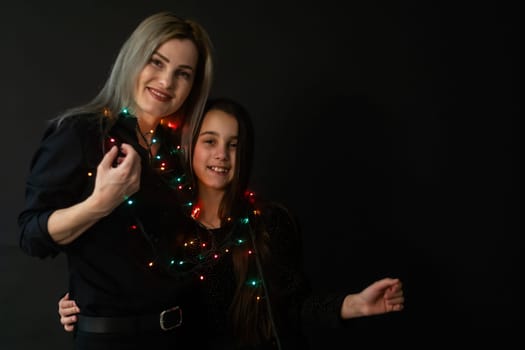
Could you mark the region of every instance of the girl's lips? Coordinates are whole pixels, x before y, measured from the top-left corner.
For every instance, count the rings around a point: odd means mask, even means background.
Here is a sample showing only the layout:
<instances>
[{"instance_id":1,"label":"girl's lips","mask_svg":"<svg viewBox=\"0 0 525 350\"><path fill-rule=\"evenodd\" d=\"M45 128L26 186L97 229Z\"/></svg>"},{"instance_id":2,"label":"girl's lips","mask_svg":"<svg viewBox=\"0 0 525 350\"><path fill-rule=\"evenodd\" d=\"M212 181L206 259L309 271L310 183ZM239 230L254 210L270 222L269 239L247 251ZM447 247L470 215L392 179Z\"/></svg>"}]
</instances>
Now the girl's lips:
<instances>
[{"instance_id":1,"label":"girl's lips","mask_svg":"<svg viewBox=\"0 0 525 350\"><path fill-rule=\"evenodd\" d=\"M209 169L215 172L222 173L226 173L230 170L229 169L225 167L213 166L208 166Z\"/></svg>"}]
</instances>

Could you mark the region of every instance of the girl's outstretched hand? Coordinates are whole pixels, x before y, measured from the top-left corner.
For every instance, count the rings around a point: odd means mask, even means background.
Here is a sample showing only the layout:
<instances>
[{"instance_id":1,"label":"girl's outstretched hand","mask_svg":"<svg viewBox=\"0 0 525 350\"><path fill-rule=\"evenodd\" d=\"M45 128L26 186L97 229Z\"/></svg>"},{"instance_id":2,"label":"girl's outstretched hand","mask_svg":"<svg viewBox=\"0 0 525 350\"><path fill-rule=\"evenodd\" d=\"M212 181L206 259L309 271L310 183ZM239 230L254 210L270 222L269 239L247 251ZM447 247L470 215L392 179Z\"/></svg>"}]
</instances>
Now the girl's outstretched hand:
<instances>
[{"instance_id":1,"label":"girl's outstretched hand","mask_svg":"<svg viewBox=\"0 0 525 350\"><path fill-rule=\"evenodd\" d=\"M364 289L360 293L354 294L350 294L345 297L341 310L341 318L346 319L364 316L368 316L403 310L404 306L404 298L402 284L399 279L388 278L384 278L373 283Z\"/></svg>"}]
</instances>

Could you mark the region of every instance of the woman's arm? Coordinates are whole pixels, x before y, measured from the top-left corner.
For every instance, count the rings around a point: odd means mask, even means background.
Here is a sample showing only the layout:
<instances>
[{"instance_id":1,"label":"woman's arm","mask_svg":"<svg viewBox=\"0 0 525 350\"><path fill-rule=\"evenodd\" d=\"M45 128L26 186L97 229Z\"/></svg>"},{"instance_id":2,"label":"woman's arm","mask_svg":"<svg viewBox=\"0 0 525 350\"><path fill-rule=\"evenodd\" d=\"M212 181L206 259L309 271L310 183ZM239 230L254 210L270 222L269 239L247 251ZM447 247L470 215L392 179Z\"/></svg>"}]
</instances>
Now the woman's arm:
<instances>
[{"instance_id":1,"label":"woman's arm","mask_svg":"<svg viewBox=\"0 0 525 350\"><path fill-rule=\"evenodd\" d=\"M25 204L18 217L18 223L20 230L20 246L28 255L40 257L55 256L62 250L62 246L72 242L90 227L110 212L127 197L138 191L141 171L140 157L131 146L122 143L119 156L116 146L102 157L101 136L99 127L89 119L79 117L65 121L59 128L53 124L47 129L39 147L33 157L26 185Z\"/></svg>"},{"instance_id":2,"label":"woman's arm","mask_svg":"<svg viewBox=\"0 0 525 350\"><path fill-rule=\"evenodd\" d=\"M140 173L141 169L140 158L131 145L122 144L120 149L123 155L117 158L118 149L114 145L98 165L94 189L92 194L82 202L64 209L60 209L53 212L48 219L47 229L52 239L59 244L69 244L99 220L110 213L129 196L137 192L140 186ZM116 159L117 167L112 166Z\"/></svg>"}]
</instances>

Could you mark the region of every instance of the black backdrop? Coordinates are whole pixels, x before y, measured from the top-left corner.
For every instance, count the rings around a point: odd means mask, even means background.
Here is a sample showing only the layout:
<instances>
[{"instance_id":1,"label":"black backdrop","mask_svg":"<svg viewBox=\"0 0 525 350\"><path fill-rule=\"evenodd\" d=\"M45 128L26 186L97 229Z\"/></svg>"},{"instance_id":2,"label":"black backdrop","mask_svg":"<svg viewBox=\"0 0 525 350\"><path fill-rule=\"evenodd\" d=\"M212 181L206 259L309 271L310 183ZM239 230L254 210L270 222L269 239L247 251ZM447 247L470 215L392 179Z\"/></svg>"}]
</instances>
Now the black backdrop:
<instances>
[{"instance_id":1,"label":"black backdrop","mask_svg":"<svg viewBox=\"0 0 525 350\"><path fill-rule=\"evenodd\" d=\"M45 120L66 108L89 100L101 86L122 42L143 17L162 9L196 19L208 29L215 47L217 73L212 94L231 96L243 102L254 115L256 130L256 155L252 188L262 195L285 202L300 218L304 233L305 266L316 290L357 290L382 276L398 276L405 282L406 310L402 313L361 320L348 330L337 332L323 330L312 336L312 342L323 347L376 330L396 330L405 343L417 332L438 332L442 336L458 329L485 329L512 328L518 323L517 264L518 248L514 233L517 214L513 191L513 118L517 112L514 75L517 49L521 44L514 32L517 11L501 2L491 8L475 4L410 1L336 2L331 0L313 3L274 1L125 1L43 2L31 0L2 3L0 29L2 41L0 94L4 111L1 147L4 169L1 173L0 262L1 279L0 306L0 349L28 349L43 344L45 348L66 349L71 339L59 326L55 302L67 287L65 258L41 261L23 255L18 247L16 216L22 205L25 178L31 156L42 133Z\"/></svg>"}]
</instances>

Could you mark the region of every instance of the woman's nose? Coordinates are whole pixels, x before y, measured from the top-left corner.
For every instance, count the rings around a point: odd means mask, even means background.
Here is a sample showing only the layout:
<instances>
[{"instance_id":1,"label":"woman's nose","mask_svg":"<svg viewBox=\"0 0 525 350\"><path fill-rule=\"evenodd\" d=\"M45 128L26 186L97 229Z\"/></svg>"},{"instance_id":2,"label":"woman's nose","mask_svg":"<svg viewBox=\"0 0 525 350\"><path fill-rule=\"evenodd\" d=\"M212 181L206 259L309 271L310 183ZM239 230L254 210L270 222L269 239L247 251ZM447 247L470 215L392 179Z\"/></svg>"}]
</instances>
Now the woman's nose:
<instances>
[{"instance_id":1,"label":"woman's nose","mask_svg":"<svg viewBox=\"0 0 525 350\"><path fill-rule=\"evenodd\" d=\"M166 71L167 72L164 72L160 73L159 81L164 88L167 89L173 88L175 83L175 79L174 79L172 74L171 73Z\"/></svg>"}]
</instances>

